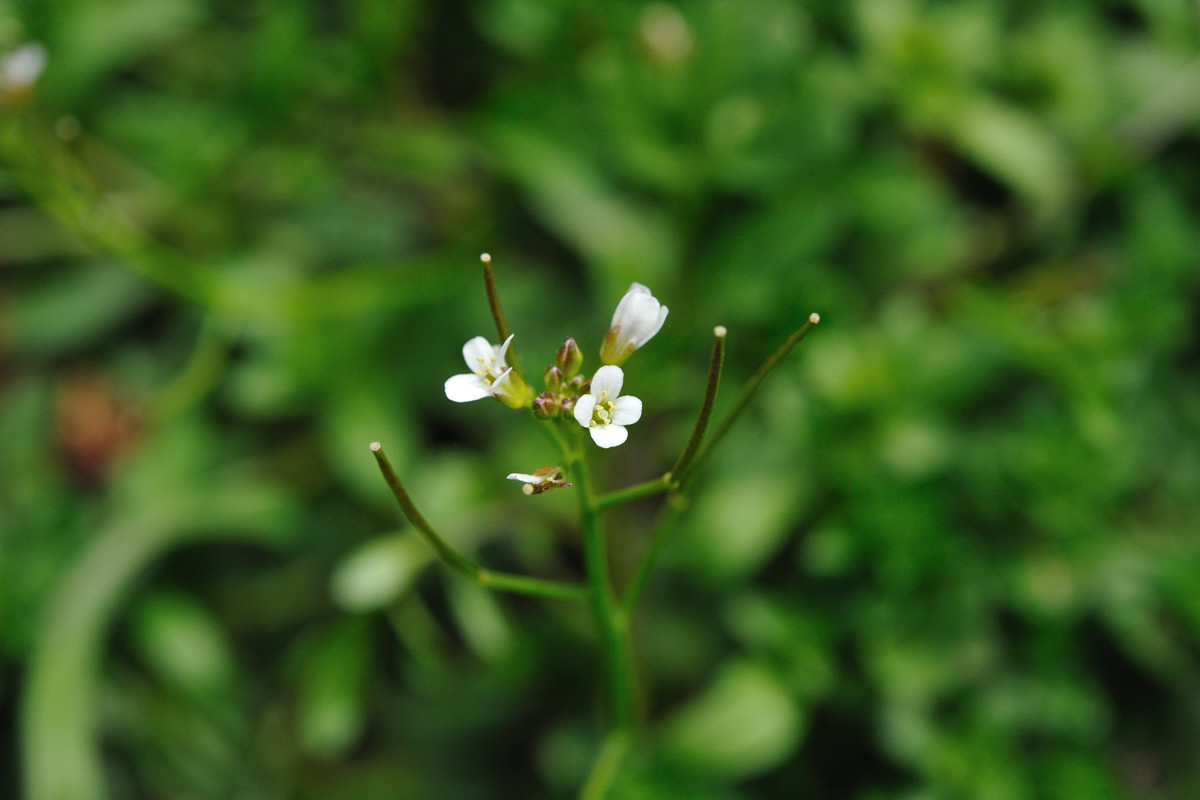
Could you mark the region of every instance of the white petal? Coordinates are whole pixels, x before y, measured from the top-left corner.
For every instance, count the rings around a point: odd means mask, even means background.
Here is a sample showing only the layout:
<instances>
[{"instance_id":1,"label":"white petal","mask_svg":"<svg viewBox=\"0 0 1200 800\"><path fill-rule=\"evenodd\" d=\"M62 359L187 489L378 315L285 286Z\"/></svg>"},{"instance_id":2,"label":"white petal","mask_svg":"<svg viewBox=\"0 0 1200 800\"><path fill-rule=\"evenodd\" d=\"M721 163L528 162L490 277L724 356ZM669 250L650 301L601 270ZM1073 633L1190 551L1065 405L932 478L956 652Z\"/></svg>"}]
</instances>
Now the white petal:
<instances>
[{"instance_id":1,"label":"white petal","mask_svg":"<svg viewBox=\"0 0 1200 800\"><path fill-rule=\"evenodd\" d=\"M494 395L499 395L503 393L509 385L510 379L516 376L512 368L506 368L494 381L489 388L489 394Z\"/></svg>"},{"instance_id":2,"label":"white petal","mask_svg":"<svg viewBox=\"0 0 1200 800\"><path fill-rule=\"evenodd\" d=\"M493 347L483 336L475 336L464 345L462 350L465 363L471 371L481 368L481 359L484 365L496 355Z\"/></svg>"},{"instance_id":3,"label":"white petal","mask_svg":"<svg viewBox=\"0 0 1200 800\"><path fill-rule=\"evenodd\" d=\"M617 424L596 425L589 429L593 440L597 445L603 448L609 448L617 446L625 442L628 435L626 428Z\"/></svg>"},{"instance_id":4,"label":"white petal","mask_svg":"<svg viewBox=\"0 0 1200 800\"><path fill-rule=\"evenodd\" d=\"M640 338L640 344L644 344L660 331L670 310L665 306L660 306L657 310L656 315L651 323L644 328Z\"/></svg>"},{"instance_id":5,"label":"white petal","mask_svg":"<svg viewBox=\"0 0 1200 800\"><path fill-rule=\"evenodd\" d=\"M573 414L578 423L585 427L589 427L596 402L596 397L590 394L586 394L579 397L576 402L574 407Z\"/></svg>"},{"instance_id":6,"label":"white petal","mask_svg":"<svg viewBox=\"0 0 1200 800\"><path fill-rule=\"evenodd\" d=\"M640 328L653 323L661 307L660 303L652 296L648 294L639 294L631 297L624 322L632 320L636 323L635 327Z\"/></svg>"},{"instance_id":7,"label":"white petal","mask_svg":"<svg viewBox=\"0 0 1200 800\"><path fill-rule=\"evenodd\" d=\"M447 398L455 402L463 403L485 398L491 395L491 388L479 376L472 374L458 374L446 380L444 387Z\"/></svg>"},{"instance_id":8,"label":"white petal","mask_svg":"<svg viewBox=\"0 0 1200 800\"><path fill-rule=\"evenodd\" d=\"M642 400L633 396L621 396L615 400L611 419L613 425L627 425L635 423L640 419L642 412Z\"/></svg>"},{"instance_id":9,"label":"white petal","mask_svg":"<svg viewBox=\"0 0 1200 800\"><path fill-rule=\"evenodd\" d=\"M607 399L611 401L618 397L623 384L623 372L619 366L607 365L599 368L592 378L590 391L597 399L607 392Z\"/></svg>"},{"instance_id":10,"label":"white petal","mask_svg":"<svg viewBox=\"0 0 1200 800\"><path fill-rule=\"evenodd\" d=\"M545 479L536 475L519 473L512 473L507 475L507 479L514 480L518 480L527 483L535 484L543 482Z\"/></svg>"},{"instance_id":11,"label":"white petal","mask_svg":"<svg viewBox=\"0 0 1200 800\"><path fill-rule=\"evenodd\" d=\"M619 302L617 307L614 312L611 325L616 326L620 324L629 313L633 305L642 296L652 296L650 290L645 286L634 281Z\"/></svg>"},{"instance_id":12,"label":"white petal","mask_svg":"<svg viewBox=\"0 0 1200 800\"><path fill-rule=\"evenodd\" d=\"M506 358L506 354L513 339L516 334L510 334L500 346L495 349L495 356L500 363L507 365Z\"/></svg>"},{"instance_id":13,"label":"white petal","mask_svg":"<svg viewBox=\"0 0 1200 800\"><path fill-rule=\"evenodd\" d=\"M632 344L635 349L642 346L661 329L668 312L643 284L633 283L618 305L613 317L612 326L619 328L613 351L620 353L628 344Z\"/></svg>"}]
</instances>

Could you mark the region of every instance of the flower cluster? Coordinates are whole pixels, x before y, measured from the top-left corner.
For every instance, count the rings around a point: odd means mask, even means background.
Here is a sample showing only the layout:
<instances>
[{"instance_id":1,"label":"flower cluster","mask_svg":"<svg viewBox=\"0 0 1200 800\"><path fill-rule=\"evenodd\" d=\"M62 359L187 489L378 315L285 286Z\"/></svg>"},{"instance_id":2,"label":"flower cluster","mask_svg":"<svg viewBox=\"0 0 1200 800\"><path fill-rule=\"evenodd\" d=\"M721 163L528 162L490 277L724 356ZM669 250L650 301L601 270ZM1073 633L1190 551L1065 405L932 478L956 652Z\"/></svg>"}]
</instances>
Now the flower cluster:
<instances>
[{"instance_id":1,"label":"flower cluster","mask_svg":"<svg viewBox=\"0 0 1200 800\"><path fill-rule=\"evenodd\" d=\"M471 338L462 349L469 372L453 376L445 382L445 395L454 402L468 402L492 396L511 408L530 408L539 419L572 418L588 431L595 444L606 449L625 443L628 436L627 426L637 422L642 415L642 401L636 397L621 394L624 382L623 363L662 328L668 311L645 286L634 282L618 304L600 349L601 365L589 379L582 373L583 353L573 338L566 339L543 374L545 389L535 396L515 366L508 361L508 352L514 336L509 335L501 345L493 345L482 336ZM566 483L542 469L531 475L513 473L510 478L525 481L534 494Z\"/></svg>"}]
</instances>

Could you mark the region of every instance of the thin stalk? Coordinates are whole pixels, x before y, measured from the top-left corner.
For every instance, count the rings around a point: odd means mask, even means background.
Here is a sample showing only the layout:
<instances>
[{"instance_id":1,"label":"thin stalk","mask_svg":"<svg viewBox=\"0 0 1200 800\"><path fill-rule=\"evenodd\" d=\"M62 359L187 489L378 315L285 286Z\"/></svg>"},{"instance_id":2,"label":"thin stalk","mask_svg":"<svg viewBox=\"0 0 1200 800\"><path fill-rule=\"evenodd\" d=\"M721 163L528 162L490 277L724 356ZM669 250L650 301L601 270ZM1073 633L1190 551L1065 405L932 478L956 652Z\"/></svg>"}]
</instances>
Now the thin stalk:
<instances>
[{"instance_id":1,"label":"thin stalk","mask_svg":"<svg viewBox=\"0 0 1200 800\"><path fill-rule=\"evenodd\" d=\"M170 419L201 402L215 387L221 378L228 359L228 345L213 314L207 313L202 320L192 354L183 370L160 390L152 408L152 415L159 420Z\"/></svg>"},{"instance_id":2,"label":"thin stalk","mask_svg":"<svg viewBox=\"0 0 1200 800\"><path fill-rule=\"evenodd\" d=\"M647 548L626 588L622 601L622 607L627 616L632 617L647 586L654 568L671 539L680 515L687 504L685 497L677 490L669 495L647 544Z\"/></svg>"},{"instance_id":3,"label":"thin stalk","mask_svg":"<svg viewBox=\"0 0 1200 800\"><path fill-rule=\"evenodd\" d=\"M714 330L714 340L704 398L692 435L669 474L678 482L682 482L706 432L719 386L724 356L727 331L724 326L717 326Z\"/></svg>"},{"instance_id":4,"label":"thin stalk","mask_svg":"<svg viewBox=\"0 0 1200 800\"><path fill-rule=\"evenodd\" d=\"M568 464L575 461L579 458L578 448L573 445L571 441L562 431L562 419L554 419L550 420L539 420L541 429L551 438L559 449L563 459Z\"/></svg>"},{"instance_id":5,"label":"thin stalk","mask_svg":"<svg viewBox=\"0 0 1200 800\"><path fill-rule=\"evenodd\" d=\"M479 566L451 545L439 535L416 507L384 453L380 444L376 442L370 446L384 478L406 517L443 561L453 569L482 587L545 598L581 601L589 597L589 590L582 585L534 578L492 571Z\"/></svg>"},{"instance_id":6,"label":"thin stalk","mask_svg":"<svg viewBox=\"0 0 1200 800\"><path fill-rule=\"evenodd\" d=\"M600 511L640 499L669 491L675 486L673 482L671 473L667 473L660 477L622 489L608 492L596 498L595 502L596 510Z\"/></svg>"},{"instance_id":7,"label":"thin stalk","mask_svg":"<svg viewBox=\"0 0 1200 800\"><path fill-rule=\"evenodd\" d=\"M210 269L172 253L105 203L90 182L90 175L84 165L48 131L28 118L11 118L0 124L0 162L20 188L34 198L40 207L81 240L101 252L116 256L145 279L197 305L215 307L221 298L219 276Z\"/></svg>"},{"instance_id":8,"label":"thin stalk","mask_svg":"<svg viewBox=\"0 0 1200 800\"><path fill-rule=\"evenodd\" d=\"M791 334L785 342L770 356L763 363L742 389L731 408L694 461L689 473L694 473L696 468L706 460L747 407L769 375L792 350L820 321L819 315L813 312L801 327ZM685 484L689 475L682 475L680 483Z\"/></svg>"},{"instance_id":9,"label":"thin stalk","mask_svg":"<svg viewBox=\"0 0 1200 800\"><path fill-rule=\"evenodd\" d=\"M767 377L791 351L819 322L819 315L813 312L803 326L794 332L771 356L767 358L739 393L731 409L697 455L688 463L687 457L694 441L698 445L703 433L702 425L706 423L705 414L711 412L711 404L715 396L720 370L718 347L723 348L723 335L719 334L714 350L705 402L693 438L670 474L672 479L668 501L652 534L650 540L622 599L622 609L627 616L632 616L645 590L654 567L669 542L677 520L686 504L685 493L688 481L695 471L709 456L754 397Z\"/></svg>"},{"instance_id":10,"label":"thin stalk","mask_svg":"<svg viewBox=\"0 0 1200 800\"><path fill-rule=\"evenodd\" d=\"M618 603L612 588L606 546L587 462L581 449L570 453L564 449L564 456L572 455L572 477L578 490L589 600L600 637L609 692L610 722L612 732L631 734L635 720L634 675L632 651L628 617Z\"/></svg>"},{"instance_id":11,"label":"thin stalk","mask_svg":"<svg viewBox=\"0 0 1200 800\"><path fill-rule=\"evenodd\" d=\"M511 593L554 599L582 602L586 600L586 592L584 586L572 583L548 580L495 571L480 567L476 583L484 588Z\"/></svg>"},{"instance_id":12,"label":"thin stalk","mask_svg":"<svg viewBox=\"0 0 1200 800\"><path fill-rule=\"evenodd\" d=\"M500 342L505 341L512 333L508 324L501 305L494 273L492 267L490 254L484 253L479 256L483 267L485 286L489 307L495 323ZM524 374L516 351L515 344L510 344L506 354L506 361L515 370L516 374L524 379Z\"/></svg>"}]
</instances>

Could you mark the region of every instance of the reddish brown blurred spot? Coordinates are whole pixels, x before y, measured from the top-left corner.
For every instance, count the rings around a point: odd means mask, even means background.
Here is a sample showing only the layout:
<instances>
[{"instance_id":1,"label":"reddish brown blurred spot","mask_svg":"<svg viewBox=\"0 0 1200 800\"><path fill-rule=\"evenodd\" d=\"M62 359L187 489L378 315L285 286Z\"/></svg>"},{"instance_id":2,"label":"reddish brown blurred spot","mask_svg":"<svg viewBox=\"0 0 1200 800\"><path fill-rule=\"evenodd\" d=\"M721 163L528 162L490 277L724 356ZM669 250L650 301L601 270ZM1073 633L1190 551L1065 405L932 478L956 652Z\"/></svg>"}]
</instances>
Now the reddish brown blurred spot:
<instances>
[{"instance_id":1,"label":"reddish brown blurred spot","mask_svg":"<svg viewBox=\"0 0 1200 800\"><path fill-rule=\"evenodd\" d=\"M128 406L118 394L110 379L101 372L87 371L72 374L65 379L57 390L55 404L55 443L67 469L76 480L85 485L95 486L106 483L116 458L130 446L137 432L136 418Z\"/></svg>"}]
</instances>

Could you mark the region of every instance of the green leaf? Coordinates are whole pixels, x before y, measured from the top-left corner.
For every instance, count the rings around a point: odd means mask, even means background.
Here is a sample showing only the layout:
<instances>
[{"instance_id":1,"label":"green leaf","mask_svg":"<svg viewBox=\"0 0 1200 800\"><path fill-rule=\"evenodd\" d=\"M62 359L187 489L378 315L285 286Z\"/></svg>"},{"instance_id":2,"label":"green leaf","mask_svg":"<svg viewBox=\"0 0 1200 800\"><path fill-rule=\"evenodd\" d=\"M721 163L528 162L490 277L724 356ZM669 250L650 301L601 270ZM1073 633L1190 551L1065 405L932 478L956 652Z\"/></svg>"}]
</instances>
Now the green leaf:
<instances>
[{"instance_id":1,"label":"green leaf","mask_svg":"<svg viewBox=\"0 0 1200 800\"><path fill-rule=\"evenodd\" d=\"M172 548L209 539L254 541L265 544L279 543L278 526L291 523L278 496L242 479L227 485L196 486L194 493L173 503L145 507L138 514L112 519L66 573L52 595L30 664L22 722L24 780L27 800L103 800L105 783L95 727L98 680L104 648L113 619L125 597L152 563Z\"/></svg>"},{"instance_id":2,"label":"green leaf","mask_svg":"<svg viewBox=\"0 0 1200 800\"><path fill-rule=\"evenodd\" d=\"M711 580L724 582L743 579L755 573L787 542L793 532L786 522L803 497L789 474L734 474L718 478L698 497L690 514L694 521L683 534L681 545L676 551L686 564Z\"/></svg>"},{"instance_id":3,"label":"green leaf","mask_svg":"<svg viewBox=\"0 0 1200 800\"><path fill-rule=\"evenodd\" d=\"M664 756L680 769L722 780L742 779L769 770L788 758L800 744L805 728L804 718L794 699L785 692L774 675L762 665L751 661L733 661L725 664L710 686L683 708L676 712L663 724L662 745Z\"/></svg>"},{"instance_id":4,"label":"green leaf","mask_svg":"<svg viewBox=\"0 0 1200 800\"><path fill-rule=\"evenodd\" d=\"M308 752L319 757L332 758L342 754L357 741L361 734L366 720L365 693L372 656L369 628L360 620L338 622L301 643L296 664L299 680L298 717L297 721L301 746Z\"/></svg>"},{"instance_id":5,"label":"green leaf","mask_svg":"<svg viewBox=\"0 0 1200 800\"><path fill-rule=\"evenodd\" d=\"M1039 119L1023 110L980 95L946 109L946 133L966 155L1030 202L1038 216L1044 220L1062 211L1075 194L1075 178L1072 165L1063 145Z\"/></svg>"},{"instance_id":6,"label":"green leaf","mask_svg":"<svg viewBox=\"0 0 1200 800\"><path fill-rule=\"evenodd\" d=\"M155 290L137 275L112 262L98 262L62 273L42 286L24 291L20 301L12 310L9 321L15 351L26 354L53 355L88 346L109 334L119 325L147 306L155 297Z\"/></svg>"},{"instance_id":7,"label":"green leaf","mask_svg":"<svg viewBox=\"0 0 1200 800\"><path fill-rule=\"evenodd\" d=\"M231 686L236 671L231 644L222 627L210 612L192 598L179 592L159 591L142 598L133 609L130 625L133 640L142 657L161 680L187 694L199 697L219 695Z\"/></svg>"},{"instance_id":8,"label":"green leaf","mask_svg":"<svg viewBox=\"0 0 1200 800\"><path fill-rule=\"evenodd\" d=\"M364 612L386 608L405 594L412 586L415 580L435 556L432 550L416 533L410 533L376 538L359 546L337 566L331 579L331 591L335 602L343 609L350 612Z\"/></svg>"}]
</instances>

